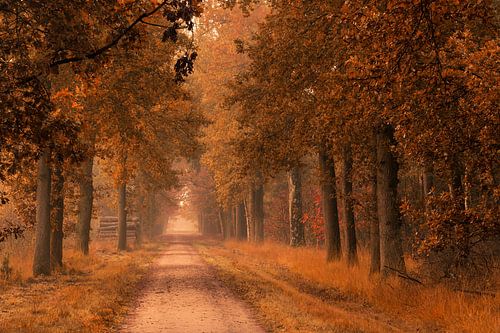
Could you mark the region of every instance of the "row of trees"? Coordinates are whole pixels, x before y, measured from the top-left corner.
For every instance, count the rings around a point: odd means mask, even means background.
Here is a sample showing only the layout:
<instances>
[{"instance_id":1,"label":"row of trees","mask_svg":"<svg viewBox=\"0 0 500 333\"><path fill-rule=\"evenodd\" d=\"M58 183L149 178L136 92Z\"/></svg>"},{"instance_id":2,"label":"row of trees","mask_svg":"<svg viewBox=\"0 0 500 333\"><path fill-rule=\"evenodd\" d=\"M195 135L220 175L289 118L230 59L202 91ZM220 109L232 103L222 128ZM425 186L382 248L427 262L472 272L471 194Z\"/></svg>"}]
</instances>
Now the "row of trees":
<instances>
[{"instance_id":1,"label":"row of trees","mask_svg":"<svg viewBox=\"0 0 500 333\"><path fill-rule=\"evenodd\" d=\"M118 249L127 249L126 227L127 215L134 208L143 221L150 219L157 195L175 187L179 180L173 164L181 157L194 157L197 153L197 137L204 120L193 107L190 94L178 84L191 72L195 55L189 35L193 28L193 18L201 13L199 1L75 1L69 7L67 1L0 1L0 92L2 123L0 130L2 134L0 177L4 185L3 202L14 199L14 204L26 213L22 222L16 221L2 229L2 240L10 234L17 236L36 221L36 235L33 275L45 274L62 265L63 222L67 205L77 205L77 237L80 250L88 255L94 197L93 168L98 158L115 183L118 201L119 232ZM28 180L36 174L37 185ZM37 160L38 167L35 172L32 166Z\"/></svg>"},{"instance_id":2,"label":"row of trees","mask_svg":"<svg viewBox=\"0 0 500 333\"><path fill-rule=\"evenodd\" d=\"M498 136L500 121L498 114L498 68L499 52L498 1L416 1L389 0L381 1L275 1L270 4L270 13L249 42L237 41L236 48L249 57L250 63L230 85L221 116L207 132L205 161L214 178L220 206L235 213L235 237L243 238L243 218L246 206L248 238L261 241L263 184L283 172L288 172L290 245L304 245L301 177L312 156L317 156L328 261L341 258L339 218L345 225L346 258L351 265L357 262L356 218L361 205L369 207L371 271L387 274L406 271L401 228L411 231L421 254L442 253L454 263L463 263L474 257L477 250L481 255L499 236ZM421 177L420 186L410 176ZM241 5L247 8L253 4L242 1Z\"/></svg>"}]
</instances>

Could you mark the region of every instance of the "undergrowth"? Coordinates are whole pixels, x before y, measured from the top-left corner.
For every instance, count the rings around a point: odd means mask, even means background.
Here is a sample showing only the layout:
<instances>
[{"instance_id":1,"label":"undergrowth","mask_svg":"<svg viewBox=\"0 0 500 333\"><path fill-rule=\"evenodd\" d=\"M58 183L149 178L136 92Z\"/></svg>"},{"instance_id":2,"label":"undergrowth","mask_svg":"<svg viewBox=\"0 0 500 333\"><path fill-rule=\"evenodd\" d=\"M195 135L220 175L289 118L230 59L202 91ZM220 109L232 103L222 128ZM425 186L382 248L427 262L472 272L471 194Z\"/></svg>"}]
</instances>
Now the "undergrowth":
<instances>
[{"instance_id":1,"label":"undergrowth","mask_svg":"<svg viewBox=\"0 0 500 333\"><path fill-rule=\"evenodd\" d=\"M294 248L274 243L265 243L259 246L253 244L230 241L219 247L215 246L201 247L206 260L216 267L223 278L248 300L266 318L271 331L320 332L324 326L327 333L333 326L339 328L339 332L359 331L364 332L410 331L429 332L433 331L482 333L500 331L500 300L497 289L500 278L498 274L491 277L493 288L483 293L474 289L474 281L469 282L469 290L455 291L452 286L444 284L419 284L403 278L391 278L383 281L379 276L369 276L369 257L367 251L361 251L358 265L350 268L342 261L327 264L323 250L312 248ZM409 274L416 274L419 268L418 263L408 259ZM272 324L273 319L279 323Z\"/></svg>"},{"instance_id":2,"label":"undergrowth","mask_svg":"<svg viewBox=\"0 0 500 333\"><path fill-rule=\"evenodd\" d=\"M22 246L2 248L2 252L9 253L10 278L0 280L0 332L38 333L95 332L115 332L137 293L137 287L144 276L153 257L156 245L147 246L143 249L126 252L117 252L115 242L94 242L91 247L91 253L87 256L80 254L68 241L64 251L64 267L47 277L33 278L31 273L32 257L32 248L29 243Z\"/></svg>"}]
</instances>

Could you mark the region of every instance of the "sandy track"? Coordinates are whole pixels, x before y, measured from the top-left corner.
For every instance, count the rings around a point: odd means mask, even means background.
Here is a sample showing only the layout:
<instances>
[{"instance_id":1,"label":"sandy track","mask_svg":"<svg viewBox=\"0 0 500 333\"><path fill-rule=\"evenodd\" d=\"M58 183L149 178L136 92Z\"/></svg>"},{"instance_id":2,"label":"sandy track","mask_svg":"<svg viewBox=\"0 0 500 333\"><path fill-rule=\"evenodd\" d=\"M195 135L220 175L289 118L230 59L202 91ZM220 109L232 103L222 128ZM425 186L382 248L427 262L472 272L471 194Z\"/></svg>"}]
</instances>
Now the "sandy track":
<instances>
[{"instance_id":1,"label":"sandy track","mask_svg":"<svg viewBox=\"0 0 500 333\"><path fill-rule=\"evenodd\" d=\"M244 304L239 300L224 286L220 283L207 265L202 260L192 244L193 240L192 235L169 235L167 240L170 245L154 265L149 278L139 299L139 306L132 311L121 330L122 333L188 333L193 332L236 333L260 333L264 331L255 321Z\"/></svg>"}]
</instances>

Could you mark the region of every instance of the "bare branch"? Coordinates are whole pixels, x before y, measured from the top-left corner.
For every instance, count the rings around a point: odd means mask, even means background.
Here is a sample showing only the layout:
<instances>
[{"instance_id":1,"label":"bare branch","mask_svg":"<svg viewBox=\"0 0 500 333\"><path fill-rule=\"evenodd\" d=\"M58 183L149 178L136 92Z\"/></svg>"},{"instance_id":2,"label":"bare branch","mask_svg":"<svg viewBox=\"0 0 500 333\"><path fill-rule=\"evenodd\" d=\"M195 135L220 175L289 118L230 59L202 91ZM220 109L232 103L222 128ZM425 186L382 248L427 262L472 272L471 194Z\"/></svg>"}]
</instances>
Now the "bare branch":
<instances>
[{"instance_id":1,"label":"bare branch","mask_svg":"<svg viewBox=\"0 0 500 333\"><path fill-rule=\"evenodd\" d=\"M144 21L144 18L143 20L142 18L141 23L152 26L159 27L167 29L170 28L169 26L158 24L150 22Z\"/></svg>"},{"instance_id":2,"label":"bare branch","mask_svg":"<svg viewBox=\"0 0 500 333\"><path fill-rule=\"evenodd\" d=\"M84 60L93 59L102 54L111 48L117 45L122 38L133 29L136 25L140 23L144 23L142 20L153 15L159 11L162 8L169 3L169 0L164 0L161 4L151 11L141 15L135 20L117 36L109 43L98 49L97 50L82 56L67 58L55 61L50 64L50 67L56 67L60 65L70 63L79 62Z\"/></svg>"},{"instance_id":3,"label":"bare branch","mask_svg":"<svg viewBox=\"0 0 500 333\"><path fill-rule=\"evenodd\" d=\"M384 266L384 267L393 271L396 272L398 277L406 279L417 283L421 285L423 285L423 283L419 280L408 275L407 273L396 269L388 266Z\"/></svg>"}]
</instances>

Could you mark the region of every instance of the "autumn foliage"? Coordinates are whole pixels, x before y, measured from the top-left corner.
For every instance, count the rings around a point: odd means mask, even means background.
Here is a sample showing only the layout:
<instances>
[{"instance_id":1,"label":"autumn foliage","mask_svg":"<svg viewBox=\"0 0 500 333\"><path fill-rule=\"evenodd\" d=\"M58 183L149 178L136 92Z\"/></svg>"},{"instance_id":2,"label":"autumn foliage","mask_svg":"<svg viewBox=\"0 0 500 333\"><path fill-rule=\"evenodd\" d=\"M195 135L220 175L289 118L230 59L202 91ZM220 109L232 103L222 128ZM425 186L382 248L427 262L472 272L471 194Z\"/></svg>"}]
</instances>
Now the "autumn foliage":
<instances>
[{"instance_id":1,"label":"autumn foliage","mask_svg":"<svg viewBox=\"0 0 500 333\"><path fill-rule=\"evenodd\" d=\"M246 194L261 181L271 183L297 168L315 168L313 155L325 153L335 166L328 176L311 177L319 186L327 181L338 188L329 198L336 209L326 226L341 225L345 232L350 261L355 262L356 239L372 247L373 266L376 271L379 250L385 272L405 271L404 251L423 257L439 257L449 270L496 255L499 234L498 135L499 130L498 99L498 3L494 1L387 1L276 1L269 4L269 13L254 35L236 40L235 50L248 57L229 85L229 90L217 119L207 131L206 165L212 170L220 205L229 207L239 201L248 201ZM317 230L318 206L312 205L302 218ZM223 2L230 7L239 6L247 13L256 7L247 1ZM265 207L272 210L278 205L272 204Z\"/></svg>"}]
</instances>

